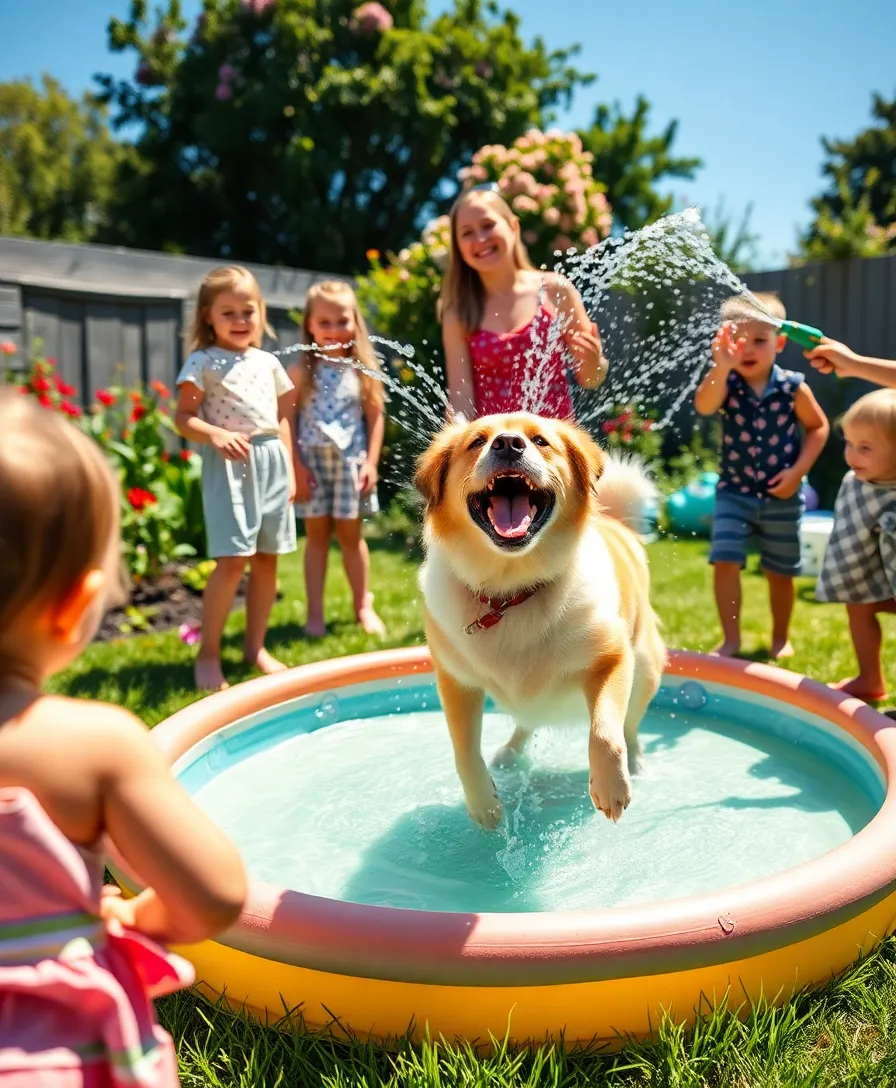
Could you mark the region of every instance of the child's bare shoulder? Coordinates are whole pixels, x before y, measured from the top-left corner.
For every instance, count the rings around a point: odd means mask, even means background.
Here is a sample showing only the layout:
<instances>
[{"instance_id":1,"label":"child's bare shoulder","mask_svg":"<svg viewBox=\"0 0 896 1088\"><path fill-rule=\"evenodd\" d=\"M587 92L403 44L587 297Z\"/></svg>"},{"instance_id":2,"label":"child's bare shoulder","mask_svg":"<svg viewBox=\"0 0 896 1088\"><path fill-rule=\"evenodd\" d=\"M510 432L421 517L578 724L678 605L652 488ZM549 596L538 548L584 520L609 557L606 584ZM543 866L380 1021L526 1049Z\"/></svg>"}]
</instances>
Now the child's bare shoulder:
<instances>
[{"instance_id":1,"label":"child's bare shoulder","mask_svg":"<svg viewBox=\"0 0 896 1088\"><path fill-rule=\"evenodd\" d=\"M55 744L63 743L91 753L103 761L115 762L154 749L145 724L127 709L102 702L57 696L45 696L34 709L31 726L40 733L53 732Z\"/></svg>"}]
</instances>

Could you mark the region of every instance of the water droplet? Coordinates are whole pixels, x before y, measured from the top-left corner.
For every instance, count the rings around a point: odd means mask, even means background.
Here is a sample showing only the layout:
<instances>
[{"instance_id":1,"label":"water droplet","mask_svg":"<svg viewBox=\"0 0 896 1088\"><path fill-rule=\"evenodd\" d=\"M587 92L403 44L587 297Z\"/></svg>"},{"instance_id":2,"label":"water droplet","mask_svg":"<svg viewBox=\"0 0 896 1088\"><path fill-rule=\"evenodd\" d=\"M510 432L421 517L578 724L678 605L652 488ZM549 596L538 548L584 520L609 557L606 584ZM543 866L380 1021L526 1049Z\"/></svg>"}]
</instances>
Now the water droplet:
<instances>
[{"instance_id":1,"label":"water droplet","mask_svg":"<svg viewBox=\"0 0 896 1088\"><path fill-rule=\"evenodd\" d=\"M702 685L695 681L691 680L685 682L681 685L680 692L680 699L683 706L690 710L701 710L707 705L708 697L706 692Z\"/></svg>"},{"instance_id":2,"label":"water droplet","mask_svg":"<svg viewBox=\"0 0 896 1088\"><path fill-rule=\"evenodd\" d=\"M340 707L338 697L331 693L327 693L322 699L315 711L315 717L324 724L333 724L339 720L339 715Z\"/></svg>"}]
</instances>

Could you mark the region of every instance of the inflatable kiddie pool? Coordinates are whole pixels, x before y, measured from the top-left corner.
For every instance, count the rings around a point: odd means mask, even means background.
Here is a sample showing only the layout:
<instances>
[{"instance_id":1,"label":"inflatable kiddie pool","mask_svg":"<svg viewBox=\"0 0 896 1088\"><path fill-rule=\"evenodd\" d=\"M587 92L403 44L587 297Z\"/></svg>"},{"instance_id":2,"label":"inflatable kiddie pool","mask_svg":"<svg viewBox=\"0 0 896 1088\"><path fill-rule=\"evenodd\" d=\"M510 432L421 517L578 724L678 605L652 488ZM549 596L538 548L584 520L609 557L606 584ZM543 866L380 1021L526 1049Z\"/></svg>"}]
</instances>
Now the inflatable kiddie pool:
<instances>
[{"instance_id":1,"label":"inflatable kiddie pool","mask_svg":"<svg viewBox=\"0 0 896 1088\"><path fill-rule=\"evenodd\" d=\"M585 731L546 730L527 765L498 772L506 818L497 833L477 829L465 814L425 647L330 660L254 680L197 702L159 725L152 734L187 789L238 842L252 878L249 902L238 924L217 940L184 949L206 993L265 1019L299 1006L306 1022L384 1040L407 1032L484 1040L489 1033L519 1041L564 1035L566 1044L647 1036L664 1012L688 1022L702 1000L720 1000L730 988L739 998L782 1000L807 984L824 982L890 931L896 911L896 734L890 722L862 703L792 673L751 663L672 652L664 683L642 727L646 771L634 782L633 803L617 826L595 813L588 802ZM484 748L495 748L507 737L508 724L491 710L486 715ZM128 893L138 890L134 876L114 857L112 869Z\"/></svg>"}]
</instances>

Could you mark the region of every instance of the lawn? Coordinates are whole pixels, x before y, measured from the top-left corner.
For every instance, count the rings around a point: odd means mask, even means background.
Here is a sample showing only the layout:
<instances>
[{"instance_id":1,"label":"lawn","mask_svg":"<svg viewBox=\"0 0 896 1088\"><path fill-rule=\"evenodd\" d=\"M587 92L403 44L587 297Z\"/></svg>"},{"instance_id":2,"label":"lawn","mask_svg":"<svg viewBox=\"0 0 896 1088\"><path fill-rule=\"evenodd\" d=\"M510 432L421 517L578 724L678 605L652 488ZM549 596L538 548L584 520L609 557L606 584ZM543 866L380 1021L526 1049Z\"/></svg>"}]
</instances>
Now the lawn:
<instances>
[{"instance_id":1,"label":"lawn","mask_svg":"<svg viewBox=\"0 0 896 1088\"><path fill-rule=\"evenodd\" d=\"M775 1086L893 1085L896 1081L896 942L891 941L827 990L805 995L781 1010L756 1009L744 1022L718 1009L695 1032L686 1034L666 1024L657 1043L629 1047L613 1058L585 1053L566 1055L551 1046L515 1054L501 1047L483 1058L462 1045L401 1046L392 1054L365 1043L337 1044L323 1037L258 1028L212 1008L189 993L161 1002L160 1017L176 1038L184 1087L269 1088L301 1085L430 1088L466 1085L518 1088L619 1085L732 1088ZM282 597L273 613L268 647L290 665L360 652L379 646L401 646L423 641L422 622L413 563L386 542L374 541L372 547L372 580L377 606L391 634L383 641L368 639L354 626L349 592L336 551L332 556L327 598L330 635L313 643L302 639L303 595L300 561L292 557L281 566ZM92 645L75 666L55 679L54 690L125 705L152 725L197 697L191 686L192 652L173 633ZM650 546L655 601L669 646L708 651L719 639L704 541L662 541ZM792 635L796 654L789 667L823 681L850 675L854 665L843 608L813 602L813 581L800 578ZM759 659L768 643L769 625L764 581L752 568L745 578L744 651ZM225 668L232 682L251 675L240 663L242 615L235 612L227 628Z\"/></svg>"}]
</instances>

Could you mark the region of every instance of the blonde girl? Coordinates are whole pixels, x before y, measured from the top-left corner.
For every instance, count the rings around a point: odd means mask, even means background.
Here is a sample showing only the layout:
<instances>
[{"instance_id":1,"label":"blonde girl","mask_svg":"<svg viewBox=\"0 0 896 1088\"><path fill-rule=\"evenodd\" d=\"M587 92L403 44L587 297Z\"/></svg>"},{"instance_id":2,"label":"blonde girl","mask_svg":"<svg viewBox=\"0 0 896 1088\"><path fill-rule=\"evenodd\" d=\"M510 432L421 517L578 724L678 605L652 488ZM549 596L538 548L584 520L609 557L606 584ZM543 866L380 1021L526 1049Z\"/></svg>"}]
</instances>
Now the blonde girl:
<instances>
[{"instance_id":1,"label":"blonde girl","mask_svg":"<svg viewBox=\"0 0 896 1088\"><path fill-rule=\"evenodd\" d=\"M896 389L874 391L858 399L842 418L841 426L845 441L845 459L850 469L842 482L835 505L835 520L816 591L818 600L845 602L859 670L856 676L833 685L836 689L869 701L883 700L887 693L881 659L882 635L878 613L896 611L896 422Z\"/></svg>"},{"instance_id":2,"label":"blonde girl","mask_svg":"<svg viewBox=\"0 0 896 1088\"><path fill-rule=\"evenodd\" d=\"M190 353L178 377L177 429L185 438L204 445L202 473L203 506L209 554L217 561L204 593L201 644L194 667L197 687L216 691L227 686L221 666L221 642L224 626L247 563L249 568L244 647L244 660L268 674L285 668L263 646L276 589L277 556L296 549L292 424L295 408L295 389L278 359L260 348L264 331L270 334L264 301L254 277L243 267L222 267L207 274L200 285L189 340Z\"/></svg>"},{"instance_id":3,"label":"blonde girl","mask_svg":"<svg viewBox=\"0 0 896 1088\"><path fill-rule=\"evenodd\" d=\"M246 894L246 876L235 849L179 786L143 724L123 709L83 698L71 699L43 693L49 677L73 663L93 637L117 583L119 486L98 447L75 427L24 397L0 392L0 556L0 1014L0 1085L11 1088L35 1085L175 1088L178 1082L173 1041L156 1023L151 999L191 984L192 968L156 942L187 944L211 938L237 920ZM147 889L127 902L103 887L105 839L109 838Z\"/></svg>"},{"instance_id":4,"label":"blonde girl","mask_svg":"<svg viewBox=\"0 0 896 1088\"><path fill-rule=\"evenodd\" d=\"M306 535L305 570L307 601L306 635L319 637L326 633L323 598L330 539L335 535L352 592L355 614L365 633L383 635L386 629L373 607L373 597L369 590L369 552L361 532L361 518L378 512L376 485L384 432L383 386L375 376L379 368L354 292L346 282L324 281L314 284L308 292L303 321L304 337L309 349L289 371L297 390L298 415L295 460L297 511L305 520Z\"/></svg>"},{"instance_id":5,"label":"blonde girl","mask_svg":"<svg viewBox=\"0 0 896 1088\"><path fill-rule=\"evenodd\" d=\"M526 409L548 416L571 419L574 410L567 375L570 365L577 384L596 389L607 375L599 331L588 317L579 294L569 282L556 274L535 270L521 241L519 221L495 187L486 185L463 193L450 211L450 253L440 297L440 304L449 398L453 408L468 417Z\"/></svg>"}]
</instances>

